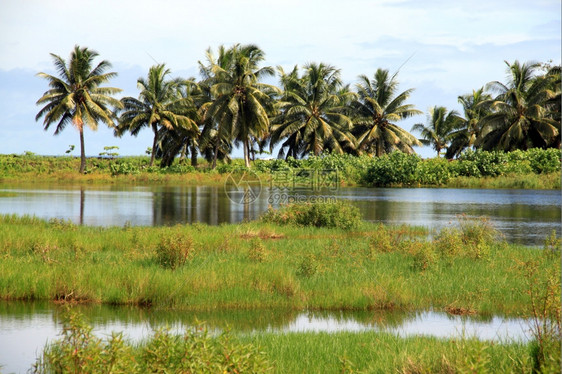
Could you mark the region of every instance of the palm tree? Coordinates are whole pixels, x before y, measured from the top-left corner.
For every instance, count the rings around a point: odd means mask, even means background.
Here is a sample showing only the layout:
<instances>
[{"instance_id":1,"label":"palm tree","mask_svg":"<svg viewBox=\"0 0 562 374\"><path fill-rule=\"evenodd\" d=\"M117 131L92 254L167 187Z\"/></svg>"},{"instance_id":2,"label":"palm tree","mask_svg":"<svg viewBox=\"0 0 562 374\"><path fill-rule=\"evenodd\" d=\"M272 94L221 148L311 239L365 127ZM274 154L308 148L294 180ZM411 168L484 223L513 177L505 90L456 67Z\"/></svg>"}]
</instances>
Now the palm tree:
<instances>
[{"instance_id":1,"label":"palm tree","mask_svg":"<svg viewBox=\"0 0 562 374\"><path fill-rule=\"evenodd\" d=\"M437 153L437 157L439 157L442 149L447 147L451 139L452 131L457 127L461 119L455 109L449 112L445 107L435 106L429 109L429 113L427 119L427 125L419 123L412 126L412 131L419 131L421 134L420 142L425 145L432 145Z\"/></svg>"},{"instance_id":2,"label":"palm tree","mask_svg":"<svg viewBox=\"0 0 562 374\"><path fill-rule=\"evenodd\" d=\"M250 144L257 139L262 139L267 134L269 127L269 113L272 109L273 105L270 92L276 90L272 86L260 83L260 79L267 76L271 76L275 73L271 67L259 68L259 64L265 59L265 53L255 45L236 45L227 50L222 46L219 50L219 59L215 60L210 50L207 54L210 65L203 70L209 73L211 85L210 89L213 100L207 111L207 115L212 124L216 128L215 157L212 167L216 166L216 158L218 154L218 148L222 141L233 141L242 143L246 168L250 166Z\"/></svg>"},{"instance_id":3,"label":"palm tree","mask_svg":"<svg viewBox=\"0 0 562 374\"><path fill-rule=\"evenodd\" d=\"M343 104L350 101L351 92L342 86L339 70L330 65L310 63L305 65L303 77L299 77L297 67L287 74L279 67L279 71L284 92L279 105L279 115L274 118L271 133L270 145L271 149L282 141L279 157L283 157L286 149L287 156L300 157L310 154L318 155L325 151L340 153L355 150L355 139L351 133L352 122L350 118L343 113Z\"/></svg>"},{"instance_id":4,"label":"palm tree","mask_svg":"<svg viewBox=\"0 0 562 374\"><path fill-rule=\"evenodd\" d=\"M180 128L194 135L198 134L198 126L192 118L194 111L188 100L180 95L180 87L182 82L178 80L167 80L166 77L170 74L170 70L165 68L165 63L150 67L147 79L141 78L137 79L137 85L140 90L139 99L128 97L122 99L124 111L119 118L119 126L115 134L121 136L124 132L128 131L135 136L145 127L151 127L154 134L150 165L153 165L158 145L160 128L171 130Z\"/></svg>"},{"instance_id":5,"label":"palm tree","mask_svg":"<svg viewBox=\"0 0 562 374\"><path fill-rule=\"evenodd\" d=\"M49 81L49 88L37 102L38 105L45 104L35 117L36 121L44 116L44 129L47 130L51 124L56 123L55 135L59 134L69 123L76 127L80 136L81 158L80 173L84 173L86 162L84 140L84 123L92 130L97 130L97 125L100 121L111 127L115 126L114 121L115 116L110 107L121 108L121 103L111 96L121 91L117 88L100 86L116 76L116 72L104 73L112 65L104 59L94 67L93 60L99 55L95 51L76 46L71 53L68 65L64 59L57 55L51 53L59 78L42 72L36 75Z\"/></svg>"},{"instance_id":6,"label":"palm tree","mask_svg":"<svg viewBox=\"0 0 562 374\"><path fill-rule=\"evenodd\" d=\"M461 154L467 148L474 146L481 133L481 119L490 113L489 108L481 104L486 101L491 99L490 95L484 92L484 87L477 90L473 90L472 94L463 95L458 97L458 101L462 105L464 113L464 118L459 118L458 127L451 134L451 143L447 150L445 157L451 159Z\"/></svg>"},{"instance_id":7,"label":"palm tree","mask_svg":"<svg viewBox=\"0 0 562 374\"><path fill-rule=\"evenodd\" d=\"M512 65L506 61L509 76L507 84L496 81L488 83L487 89L499 93L496 97L483 103L491 108L492 113L482 119L482 135L476 144L485 150L498 149L509 151L516 149L526 149L534 147L540 147L544 148L555 142L560 133L560 122L551 116L546 104L556 94L550 89L551 81L546 76L536 77L536 70L541 66L537 63L525 63L521 64L516 60Z\"/></svg>"},{"instance_id":8,"label":"palm tree","mask_svg":"<svg viewBox=\"0 0 562 374\"><path fill-rule=\"evenodd\" d=\"M412 146L422 145L415 136L393 123L423 113L410 104L404 104L414 89L409 89L397 95L398 83L395 79L396 74L389 78L388 70L378 69L371 80L365 75L358 76L360 81L356 86L359 98L351 103L354 127L353 132L357 139L359 152L364 151L377 156L397 150L407 153L414 153Z\"/></svg>"}]
</instances>

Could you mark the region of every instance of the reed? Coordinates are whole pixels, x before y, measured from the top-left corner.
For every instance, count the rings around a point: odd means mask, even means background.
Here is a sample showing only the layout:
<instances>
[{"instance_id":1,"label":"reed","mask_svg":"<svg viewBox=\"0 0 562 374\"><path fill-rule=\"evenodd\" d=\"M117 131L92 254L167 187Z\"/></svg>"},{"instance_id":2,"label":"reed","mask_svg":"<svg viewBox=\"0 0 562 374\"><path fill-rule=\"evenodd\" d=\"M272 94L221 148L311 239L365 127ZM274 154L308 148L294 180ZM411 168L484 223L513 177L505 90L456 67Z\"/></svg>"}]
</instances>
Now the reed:
<instances>
[{"instance_id":1,"label":"reed","mask_svg":"<svg viewBox=\"0 0 562 374\"><path fill-rule=\"evenodd\" d=\"M494 314L517 315L527 313L531 304L522 268L517 264L527 261L536 261L537 277L559 270L561 264L537 249L506 244L479 228L468 225L448 229L445 234L427 238L423 229L404 226L390 227L363 222L357 229L318 228L255 222L233 225L209 226L198 224L171 227L86 227L59 220L44 221L35 217L0 216L0 298L10 300L47 300L69 303L95 303L136 305L189 310L279 308L298 311L306 308L331 310L416 309L464 310L485 315ZM162 260L162 248L172 244L179 252L172 252L173 267Z\"/></svg>"}]
</instances>

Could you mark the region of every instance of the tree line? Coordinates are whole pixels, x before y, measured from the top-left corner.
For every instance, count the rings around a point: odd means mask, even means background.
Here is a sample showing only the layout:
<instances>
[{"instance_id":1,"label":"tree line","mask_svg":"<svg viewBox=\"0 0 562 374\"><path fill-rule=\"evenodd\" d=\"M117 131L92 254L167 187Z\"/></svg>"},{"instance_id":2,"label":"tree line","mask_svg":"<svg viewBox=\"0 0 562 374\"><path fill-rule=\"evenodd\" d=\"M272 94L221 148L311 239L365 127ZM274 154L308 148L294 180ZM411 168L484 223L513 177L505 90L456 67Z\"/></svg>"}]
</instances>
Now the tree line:
<instances>
[{"instance_id":1,"label":"tree line","mask_svg":"<svg viewBox=\"0 0 562 374\"><path fill-rule=\"evenodd\" d=\"M228 48L221 45L215 52L209 47L204 61L198 61L200 78L171 78L171 71L163 64L153 65L145 78L138 78L139 97L114 98L121 89L105 86L118 73L106 71L112 66L106 59L94 65L98 53L88 48L75 46L68 61L51 53L58 77L41 72L38 76L48 81L50 87L36 103L43 106L36 116L36 121L43 117L44 130L55 124L55 136L71 123L80 133L81 173L85 170L84 124L95 130L99 121L114 129L115 136L136 135L146 127L154 133L150 165L159 157L161 167L170 166L176 157L191 157L191 164L197 167L197 157L202 154L215 169L218 160L227 161L234 147L242 147L247 168L257 154L279 147L278 158L300 158L327 153L379 156L396 151L415 154L413 146L428 145L434 147L438 157L443 153L448 158L458 157L466 149L511 151L516 149L545 148L560 148L561 101L560 90L560 66L544 63L506 62L508 75L507 82L493 81L469 94L458 97L463 113L440 106L430 108L425 123L416 123L409 132L396 124L400 121L424 113L407 102L413 90L399 91L397 74L379 68L372 76L360 75L355 86L342 82L339 68L323 63L309 63L286 72L280 67L262 66L266 54L257 46L236 44ZM279 79L279 86L263 83L266 77ZM418 138L410 132L420 132Z\"/></svg>"}]
</instances>

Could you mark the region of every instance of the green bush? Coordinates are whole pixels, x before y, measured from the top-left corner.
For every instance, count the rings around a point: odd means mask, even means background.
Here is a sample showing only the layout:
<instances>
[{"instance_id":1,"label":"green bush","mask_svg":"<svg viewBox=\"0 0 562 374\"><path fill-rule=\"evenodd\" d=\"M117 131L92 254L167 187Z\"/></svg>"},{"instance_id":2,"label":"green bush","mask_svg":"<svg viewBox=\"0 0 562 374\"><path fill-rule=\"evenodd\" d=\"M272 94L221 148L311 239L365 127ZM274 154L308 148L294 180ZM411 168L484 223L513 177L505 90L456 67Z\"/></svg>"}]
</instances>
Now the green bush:
<instances>
[{"instance_id":1,"label":"green bush","mask_svg":"<svg viewBox=\"0 0 562 374\"><path fill-rule=\"evenodd\" d=\"M103 340L92 334L92 329L83 319L81 315L67 311L64 316L62 338L46 346L33 368L34 373L206 373L261 373L270 372L272 368L264 353L252 344L243 344L234 339L231 333L227 331L215 337L209 335L206 327L202 325L189 329L182 335L173 335L167 330L158 330L146 342L139 345L132 345L124 340L121 333L113 333L110 339Z\"/></svg>"},{"instance_id":2,"label":"green bush","mask_svg":"<svg viewBox=\"0 0 562 374\"><path fill-rule=\"evenodd\" d=\"M451 170L455 170L450 167L451 162L445 159L437 158L429 159L418 163L416 171L418 183L424 185L439 185L446 184L450 178L458 175Z\"/></svg>"},{"instance_id":3,"label":"green bush","mask_svg":"<svg viewBox=\"0 0 562 374\"><path fill-rule=\"evenodd\" d=\"M358 208L346 202L340 201L335 202L326 202L300 203L283 206L276 210L271 208L261 216L261 221L285 225L289 224L301 226L311 226L320 227L339 228L347 230L357 228L361 222L361 216Z\"/></svg>"},{"instance_id":4,"label":"green bush","mask_svg":"<svg viewBox=\"0 0 562 374\"><path fill-rule=\"evenodd\" d=\"M132 163L124 161L119 161L110 164L110 169L111 173L113 176L118 175L124 175L139 174L140 170L138 166L137 166Z\"/></svg>"},{"instance_id":5,"label":"green bush","mask_svg":"<svg viewBox=\"0 0 562 374\"><path fill-rule=\"evenodd\" d=\"M417 181L417 170L418 164L421 160L416 154L406 154L398 151L390 154L386 154L375 159L371 166L367 170L363 177L363 182L369 185L376 186L405 185L411 185Z\"/></svg>"},{"instance_id":6,"label":"green bush","mask_svg":"<svg viewBox=\"0 0 562 374\"><path fill-rule=\"evenodd\" d=\"M534 172L538 174L546 173L550 173L560 171L561 167L561 150L552 148L544 150L538 148L534 148L527 151L528 158L531 167Z\"/></svg>"},{"instance_id":7,"label":"green bush","mask_svg":"<svg viewBox=\"0 0 562 374\"><path fill-rule=\"evenodd\" d=\"M162 266L173 270L185 264L185 263L193 253L193 242L191 236L180 232L170 232L162 235L156 249L156 258L158 263Z\"/></svg>"},{"instance_id":8,"label":"green bush","mask_svg":"<svg viewBox=\"0 0 562 374\"><path fill-rule=\"evenodd\" d=\"M479 259L487 257L490 251L490 245L498 240L500 234L492 225L490 221L485 217L475 218L471 218L464 216L460 216L458 220L459 222L458 227L443 228L435 239L436 248L440 254L449 257L462 256L475 259Z\"/></svg>"}]
</instances>

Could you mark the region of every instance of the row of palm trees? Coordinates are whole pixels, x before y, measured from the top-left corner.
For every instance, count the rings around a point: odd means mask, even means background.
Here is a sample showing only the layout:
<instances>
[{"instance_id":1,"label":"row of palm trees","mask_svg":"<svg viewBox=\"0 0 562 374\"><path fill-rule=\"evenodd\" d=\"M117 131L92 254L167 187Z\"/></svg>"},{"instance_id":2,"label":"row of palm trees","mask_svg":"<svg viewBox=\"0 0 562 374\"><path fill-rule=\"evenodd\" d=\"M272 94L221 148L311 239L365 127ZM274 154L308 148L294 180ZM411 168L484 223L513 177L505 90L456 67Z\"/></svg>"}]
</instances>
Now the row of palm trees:
<instances>
[{"instance_id":1,"label":"row of palm trees","mask_svg":"<svg viewBox=\"0 0 562 374\"><path fill-rule=\"evenodd\" d=\"M121 90L102 86L117 74L105 72L111 65L106 61L93 65L97 52L75 46L68 63L57 55L52 55L59 77L42 73L38 74L49 81L49 88L36 104L45 104L35 118L44 117L45 131L56 122L56 135L70 123L79 130L81 144L81 173L85 166L83 124L95 130L99 121L115 129L116 137L129 132L134 136L147 126L154 134L150 166L158 156L161 166L169 166L177 156L191 156L192 164L196 165L198 154L204 155L215 168L218 160L228 159L233 147L242 147L246 167L257 153L280 147L278 156L298 158L325 152L363 154L378 156L397 150L413 154L413 146L432 145L439 155L446 149L446 157L455 157L468 147L509 150L536 147L560 147L560 66L551 67L542 74L537 74L543 65L535 64L506 63L511 76L507 83L493 82L469 95L459 97L465 116L438 106L430 109L427 122L414 125L411 131L420 131L420 140L395 123L423 113L407 102L413 90L399 91L396 75L379 68L371 78L361 74L354 90L342 82L339 70L332 66L320 63L310 63L287 72L281 68L261 67L266 55L258 46L237 44L229 48L219 47L216 54L208 48L205 62L199 62L200 79L170 79L171 72L163 63L150 67L147 78L140 78L137 82L140 92L138 98L128 97L117 100L112 96ZM278 74L280 87L263 83L264 79Z\"/></svg>"}]
</instances>

